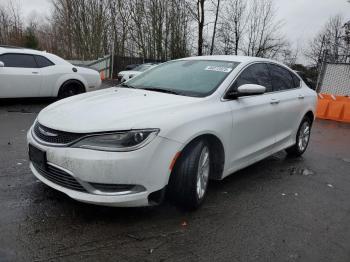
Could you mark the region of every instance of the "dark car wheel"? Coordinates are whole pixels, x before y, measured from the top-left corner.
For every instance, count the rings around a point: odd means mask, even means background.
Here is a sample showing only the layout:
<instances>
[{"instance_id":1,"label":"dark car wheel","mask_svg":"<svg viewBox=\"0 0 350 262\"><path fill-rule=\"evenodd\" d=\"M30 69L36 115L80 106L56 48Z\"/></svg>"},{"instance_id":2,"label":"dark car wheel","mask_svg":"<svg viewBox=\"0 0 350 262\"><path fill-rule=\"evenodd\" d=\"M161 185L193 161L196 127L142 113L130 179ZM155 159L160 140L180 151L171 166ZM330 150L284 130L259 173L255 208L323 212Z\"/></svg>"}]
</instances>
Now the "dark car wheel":
<instances>
[{"instance_id":1,"label":"dark car wheel","mask_svg":"<svg viewBox=\"0 0 350 262\"><path fill-rule=\"evenodd\" d=\"M296 143L291 147L287 149L286 150L286 151L288 155L297 157L302 155L306 150L309 143L310 137L311 132L312 120L309 119L309 117L304 117L299 127L296 138Z\"/></svg>"},{"instance_id":2,"label":"dark car wheel","mask_svg":"<svg viewBox=\"0 0 350 262\"><path fill-rule=\"evenodd\" d=\"M79 94L84 93L85 91L83 85L76 81L72 81L64 84L63 85L60 89L58 95L58 99L62 99Z\"/></svg>"},{"instance_id":3,"label":"dark car wheel","mask_svg":"<svg viewBox=\"0 0 350 262\"><path fill-rule=\"evenodd\" d=\"M211 169L210 156L210 148L208 144L205 140L200 140L190 145L183 151L175 165L169 181L168 190L168 195L171 201L177 205L189 209L196 209L201 205L206 195L210 174Z\"/></svg>"}]
</instances>

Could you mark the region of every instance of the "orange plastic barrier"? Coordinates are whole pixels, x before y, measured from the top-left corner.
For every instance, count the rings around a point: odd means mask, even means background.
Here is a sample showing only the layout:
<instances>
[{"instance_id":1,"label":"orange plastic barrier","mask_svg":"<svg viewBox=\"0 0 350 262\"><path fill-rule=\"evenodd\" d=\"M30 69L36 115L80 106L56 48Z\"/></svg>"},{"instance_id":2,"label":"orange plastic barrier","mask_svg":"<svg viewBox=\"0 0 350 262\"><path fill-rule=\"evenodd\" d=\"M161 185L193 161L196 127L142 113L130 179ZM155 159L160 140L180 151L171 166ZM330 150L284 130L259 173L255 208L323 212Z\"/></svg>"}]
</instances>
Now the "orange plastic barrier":
<instances>
[{"instance_id":1,"label":"orange plastic barrier","mask_svg":"<svg viewBox=\"0 0 350 262\"><path fill-rule=\"evenodd\" d=\"M327 114L328 114L329 100L322 99L318 99L316 114L317 117L320 118L326 118Z\"/></svg>"},{"instance_id":2,"label":"orange plastic barrier","mask_svg":"<svg viewBox=\"0 0 350 262\"><path fill-rule=\"evenodd\" d=\"M342 119L345 122L349 122L350 124L350 104L349 102L345 104L343 112Z\"/></svg>"},{"instance_id":3,"label":"orange plastic barrier","mask_svg":"<svg viewBox=\"0 0 350 262\"><path fill-rule=\"evenodd\" d=\"M105 78L104 71L101 71L100 74L100 78L101 80L105 80Z\"/></svg>"},{"instance_id":4,"label":"orange plastic barrier","mask_svg":"<svg viewBox=\"0 0 350 262\"><path fill-rule=\"evenodd\" d=\"M322 119L326 119L338 121L342 122L346 122L350 123L350 97L344 96L336 96L329 94L319 94L318 97L318 101L316 113L316 117Z\"/></svg>"},{"instance_id":5,"label":"orange plastic barrier","mask_svg":"<svg viewBox=\"0 0 350 262\"><path fill-rule=\"evenodd\" d=\"M346 96L336 96L336 101L339 101L350 102L350 97Z\"/></svg>"}]
</instances>

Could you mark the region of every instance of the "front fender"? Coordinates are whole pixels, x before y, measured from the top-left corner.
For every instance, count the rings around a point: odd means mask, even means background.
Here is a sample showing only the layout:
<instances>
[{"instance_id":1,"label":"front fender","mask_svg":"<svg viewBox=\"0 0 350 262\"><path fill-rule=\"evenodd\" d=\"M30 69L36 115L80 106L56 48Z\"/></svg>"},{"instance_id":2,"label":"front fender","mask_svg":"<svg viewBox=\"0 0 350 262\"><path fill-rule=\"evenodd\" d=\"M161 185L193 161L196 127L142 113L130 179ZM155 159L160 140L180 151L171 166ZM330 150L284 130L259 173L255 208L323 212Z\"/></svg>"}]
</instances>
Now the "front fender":
<instances>
[{"instance_id":1,"label":"front fender","mask_svg":"<svg viewBox=\"0 0 350 262\"><path fill-rule=\"evenodd\" d=\"M225 154L230 152L232 134L233 130L233 121L231 109L227 103L217 103L205 104L205 107L198 110L192 110L189 113L188 110L184 109L185 112L181 112L175 115L177 116L171 118L161 127L161 131L159 135L165 138L173 140L181 144L180 152L193 140L203 135L212 135L219 139L223 145ZM230 162L229 161L225 161L225 165Z\"/></svg>"}]
</instances>

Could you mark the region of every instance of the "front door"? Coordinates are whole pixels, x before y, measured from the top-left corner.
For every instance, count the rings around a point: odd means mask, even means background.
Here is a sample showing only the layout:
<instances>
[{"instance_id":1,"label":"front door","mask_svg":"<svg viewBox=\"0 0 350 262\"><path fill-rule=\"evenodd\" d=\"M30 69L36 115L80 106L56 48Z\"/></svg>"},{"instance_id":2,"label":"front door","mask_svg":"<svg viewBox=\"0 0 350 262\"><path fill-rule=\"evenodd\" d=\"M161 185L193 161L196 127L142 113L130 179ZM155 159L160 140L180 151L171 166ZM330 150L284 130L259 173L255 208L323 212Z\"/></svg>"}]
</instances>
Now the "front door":
<instances>
[{"instance_id":1,"label":"front door","mask_svg":"<svg viewBox=\"0 0 350 262\"><path fill-rule=\"evenodd\" d=\"M0 67L0 97L4 98L27 97L36 97L40 96L40 93L42 81L42 77L39 69L33 56L28 54L16 54L12 53L10 54L4 54L0 56L0 61L4 62L4 67Z\"/></svg>"},{"instance_id":2,"label":"front door","mask_svg":"<svg viewBox=\"0 0 350 262\"><path fill-rule=\"evenodd\" d=\"M230 149L231 163L231 170L232 172L250 164L260 157L272 151L276 141L276 119L279 113L277 108L279 103L275 103L275 96L272 92L272 87L269 72L266 64L262 63L257 63L249 66L241 73L234 83L230 90L235 89L244 84L258 84L266 87L266 93L259 95L240 97L235 100L229 102L232 108L233 126L231 145Z\"/></svg>"}]
</instances>

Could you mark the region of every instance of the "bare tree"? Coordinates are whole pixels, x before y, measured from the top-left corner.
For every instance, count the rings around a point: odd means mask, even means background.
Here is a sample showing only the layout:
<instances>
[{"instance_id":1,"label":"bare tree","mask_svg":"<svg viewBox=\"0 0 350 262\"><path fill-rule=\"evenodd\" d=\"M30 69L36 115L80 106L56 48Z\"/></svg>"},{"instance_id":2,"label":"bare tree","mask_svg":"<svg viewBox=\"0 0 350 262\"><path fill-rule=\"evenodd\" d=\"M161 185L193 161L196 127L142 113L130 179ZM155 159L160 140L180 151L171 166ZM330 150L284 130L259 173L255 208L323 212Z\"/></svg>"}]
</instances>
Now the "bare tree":
<instances>
[{"instance_id":1,"label":"bare tree","mask_svg":"<svg viewBox=\"0 0 350 262\"><path fill-rule=\"evenodd\" d=\"M202 56L203 54L203 33L205 18L205 12L204 8L205 0L197 0L197 11L198 29L198 56Z\"/></svg>"},{"instance_id":2,"label":"bare tree","mask_svg":"<svg viewBox=\"0 0 350 262\"><path fill-rule=\"evenodd\" d=\"M213 30L212 38L211 42L210 55L212 55L214 50L214 44L216 35L217 25L219 15L220 5L220 0L217 0L216 7L215 18Z\"/></svg>"},{"instance_id":3,"label":"bare tree","mask_svg":"<svg viewBox=\"0 0 350 262\"><path fill-rule=\"evenodd\" d=\"M249 5L250 11L248 15L247 30L247 35L245 45L243 51L245 55L261 57L265 57L272 58L276 57L281 50L286 46L286 42L280 31L281 25L281 21L277 21L275 17L275 12L274 5L272 0L252 0Z\"/></svg>"},{"instance_id":4,"label":"bare tree","mask_svg":"<svg viewBox=\"0 0 350 262\"><path fill-rule=\"evenodd\" d=\"M21 12L20 7L16 1L12 1L6 6L0 6L0 44L21 45L24 43L23 38L23 24L21 16Z\"/></svg>"},{"instance_id":5,"label":"bare tree","mask_svg":"<svg viewBox=\"0 0 350 262\"><path fill-rule=\"evenodd\" d=\"M66 0L53 0L54 9L53 20L57 34L65 37L61 40L66 48L63 53L70 58L78 57L82 59L94 59L104 54L107 47L107 18L106 11L107 5L105 0L89 0L91 1L79 0L72 1Z\"/></svg>"},{"instance_id":6,"label":"bare tree","mask_svg":"<svg viewBox=\"0 0 350 262\"><path fill-rule=\"evenodd\" d=\"M287 42L285 46L280 52L280 54L276 58L285 64L291 67L295 65L297 61L297 59L299 55L300 50L300 46L299 45L295 48L292 47L291 43L289 43Z\"/></svg>"},{"instance_id":7,"label":"bare tree","mask_svg":"<svg viewBox=\"0 0 350 262\"><path fill-rule=\"evenodd\" d=\"M328 60L332 62L341 62L346 60L346 55L342 56L341 54L347 49L348 45L344 32L344 19L339 15L334 16L329 18L329 19L321 31L309 42L309 46L304 55L311 60L315 64L320 64L323 57L326 55Z\"/></svg>"},{"instance_id":8,"label":"bare tree","mask_svg":"<svg viewBox=\"0 0 350 262\"><path fill-rule=\"evenodd\" d=\"M38 23L30 28L30 36L38 39L39 48L50 51L69 59L95 59L112 52L119 56L125 56L140 57L144 60L150 59L163 60L179 58L195 53L201 56L205 52L212 54L215 52L227 54L242 54L266 57L288 57L289 61L293 56L286 47L286 42L279 31L281 23L275 19L272 0L211 0L212 5L208 5L206 0L174 0L170 1L154 0L52 0L53 11L48 20ZM6 8L0 7L0 42L5 43L23 45L26 37L24 32L29 32L22 25L20 14L15 8ZM207 22L207 17L213 17L212 21ZM208 47L206 52L204 47Z\"/></svg>"},{"instance_id":9,"label":"bare tree","mask_svg":"<svg viewBox=\"0 0 350 262\"><path fill-rule=\"evenodd\" d=\"M287 49L288 43L281 32L282 22L276 19L274 5L272 0L233 0L228 2L224 14L225 18L219 29L219 36L222 48L224 54L242 54L250 56L266 57L271 58L281 58L287 55L288 47Z\"/></svg>"},{"instance_id":10,"label":"bare tree","mask_svg":"<svg viewBox=\"0 0 350 262\"><path fill-rule=\"evenodd\" d=\"M234 0L233 4L234 8L233 13L234 33L235 37L234 48L234 54L238 56L238 52L241 39L243 35L243 31L245 27L246 23L244 15L245 15L246 7L246 3L241 0Z\"/></svg>"},{"instance_id":11,"label":"bare tree","mask_svg":"<svg viewBox=\"0 0 350 262\"><path fill-rule=\"evenodd\" d=\"M219 32L219 37L223 46L223 54L233 54L238 55L239 50L242 38L243 38L247 20L246 16L247 6L246 0L233 0L229 1L224 12L224 20L221 25Z\"/></svg>"}]
</instances>

